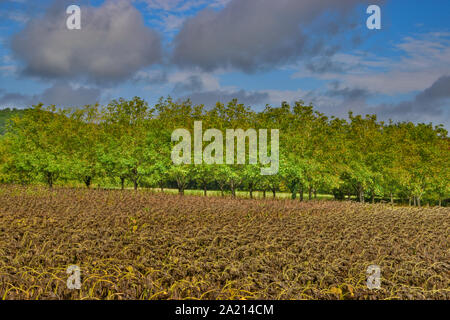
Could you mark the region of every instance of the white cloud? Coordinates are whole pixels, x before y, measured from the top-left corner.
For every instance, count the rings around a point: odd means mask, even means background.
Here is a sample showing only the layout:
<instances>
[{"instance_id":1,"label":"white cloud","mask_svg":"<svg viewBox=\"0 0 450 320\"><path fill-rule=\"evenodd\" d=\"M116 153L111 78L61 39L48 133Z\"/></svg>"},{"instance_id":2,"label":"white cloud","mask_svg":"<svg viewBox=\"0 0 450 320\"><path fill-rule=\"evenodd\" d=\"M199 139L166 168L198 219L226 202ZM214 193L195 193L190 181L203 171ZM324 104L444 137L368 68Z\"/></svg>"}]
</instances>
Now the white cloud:
<instances>
[{"instance_id":1,"label":"white cloud","mask_svg":"<svg viewBox=\"0 0 450 320\"><path fill-rule=\"evenodd\" d=\"M432 85L440 77L450 73L450 33L430 33L412 37L407 37L394 47L398 54L391 57L378 56L372 53L358 52L351 54L336 54L331 61L343 69L338 72L326 72L319 74L309 71L305 65L300 66L300 70L293 75L294 78L303 78L312 77L325 80L336 80L349 87L363 88L375 93L379 93L391 95L408 93L421 90Z\"/></svg>"},{"instance_id":2,"label":"white cloud","mask_svg":"<svg viewBox=\"0 0 450 320\"><path fill-rule=\"evenodd\" d=\"M296 89L298 90L262 90L262 92L267 93L270 100L266 102L268 103L276 106L280 105L281 102L285 101L289 103L307 98L309 94L309 92L301 89ZM311 101L305 102L308 103Z\"/></svg>"},{"instance_id":3,"label":"white cloud","mask_svg":"<svg viewBox=\"0 0 450 320\"><path fill-rule=\"evenodd\" d=\"M16 75L17 73L17 67L13 65L4 65L0 66L0 74L2 74L4 76L9 76Z\"/></svg>"},{"instance_id":4,"label":"white cloud","mask_svg":"<svg viewBox=\"0 0 450 320\"><path fill-rule=\"evenodd\" d=\"M24 24L25 23L29 21L29 16L23 13L15 11L5 11L1 13L0 12L0 17L2 17L4 19L13 21Z\"/></svg>"},{"instance_id":5,"label":"white cloud","mask_svg":"<svg viewBox=\"0 0 450 320\"><path fill-rule=\"evenodd\" d=\"M45 90L39 94L31 95L19 93L6 93L0 96L0 106L3 107L20 107L18 108L27 107L41 102L47 105L55 104L60 107L77 107L98 102L101 97L101 90L97 88L92 88L79 85L71 85L67 83L58 83L60 84L55 84Z\"/></svg>"},{"instance_id":6,"label":"white cloud","mask_svg":"<svg viewBox=\"0 0 450 320\"><path fill-rule=\"evenodd\" d=\"M168 82L175 85L186 84L193 80L197 82L198 84L197 90L190 90L193 91L212 91L221 89L218 78L212 73L207 73L199 71L177 71L173 73L168 75Z\"/></svg>"}]
</instances>

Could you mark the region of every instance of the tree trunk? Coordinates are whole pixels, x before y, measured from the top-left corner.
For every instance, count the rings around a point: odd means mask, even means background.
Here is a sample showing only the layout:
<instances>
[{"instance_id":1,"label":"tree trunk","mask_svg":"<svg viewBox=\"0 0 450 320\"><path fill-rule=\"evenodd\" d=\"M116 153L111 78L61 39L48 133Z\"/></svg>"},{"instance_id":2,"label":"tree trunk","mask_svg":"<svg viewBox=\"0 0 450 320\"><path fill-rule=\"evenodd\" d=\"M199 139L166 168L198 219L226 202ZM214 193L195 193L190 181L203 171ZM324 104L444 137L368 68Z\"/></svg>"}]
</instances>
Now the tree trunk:
<instances>
[{"instance_id":1,"label":"tree trunk","mask_svg":"<svg viewBox=\"0 0 450 320\"><path fill-rule=\"evenodd\" d=\"M133 182L134 184L134 190L137 190L138 188L138 182L136 178Z\"/></svg>"},{"instance_id":2,"label":"tree trunk","mask_svg":"<svg viewBox=\"0 0 450 320\"><path fill-rule=\"evenodd\" d=\"M417 204L420 209L421 205L421 197L419 197L421 196L417 197Z\"/></svg>"},{"instance_id":3,"label":"tree trunk","mask_svg":"<svg viewBox=\"0 0 450 320\"><path fill-rule=\"evenodd\" d=\"M299 201L301 201L301 203L304 199L304 190L303 186L300 187L299 196Z\"/></svg>"},{"instance_id":4,"label":"tree trunk","mask_svg":"<svg viewBox=\"0 0 450 320\"><path fill-rule=\"evenodd\" d=\"M409 206L411 206L412 200L411 201L411 196L409 196Z\"/></svg>"},{"instance_id":5,"label":"tree trunk","mask_svg":"<svg viewBox=\"0 0 450 320\"><path fill-rule=\"evenodd\" d=\"M207 196L207 184L204 184L203 189L204 192L204 196Z\"/></svg>"},{"instance_id":6,"label":"tree trunk","mask_svg":"<svg viewBox=\"0 0 450 320\"><path fill-rule=\"evenodd\" d=\"M87 188L89 189L90 187L92 178L90 177L85 177L84 180L84 182Z\"/></svg>"},{"instance_id":7,"label":"tree trunk","mask_svg":"<svg viewBox=\"0 0 450 320\"><path fill-rule=\"evenodd\" d=\"M183 180L178 178L176 179L178 180L176 180L179 193L179 195L184 195L184 190L186 185L185 185Z\"/></svg>"},{"instance_id":8,"label":"tree trunk","mask_svg":"<svg viewBox=\"0 0 450 320\"><path fill-rule=\"evenodd\" d=\"M53 189L53 174L49 173L47 173L47 181L49 188L49 189Z\"/></svg>"},{"instance_id":9,"label":"tree trunk","mask_svg":"<svg viewBox=\"0 0 450 320\"><path fill-rule=\"evenodd\" d=\"M272 189L273 197L274 200L276 197L276 189Z\"/></svg>"},{"instance_id":10,"label":"tree trunk","mask_svg":"<svg viewBox=\"0 0 450 320\"><path fill-rule=\"evenodd\" d=\"M442 205L442 200L440 196L439 197L438 202L438 206L441 207Z\"/></svg>"},{"instance_id":11,"label":"tree trunk","mask_svg":"<svg viewBox=\"0 0 450 320\"><path fill-rule=\"evenodd\" d=\"M393 194L394 193L390 192L390 200L392 206L394 203Z\"/></svg>"},{"instance_id":12,"label":"tree trunk","mask_svg":"<svg viewBox=\"0 0 450 320\"><path fill-rule=\"evenodd\" d=\"M375 202L375 194L373 191L371 194L371 201L373 205Z\"/></svg>"},{"instance_id":13,"label":"tree trunk","mask_svg":"<svg viewBox=\"0 0 450 320\"><path fill-rule=\"evenodd\" d=\"M359 189L359 201L362 203L366 202L365 201L364 192L361 186Z\"/></svg>"},{"instance_id":14,"label":"tree trunk","mask_svg":"<svg viewBox=\"0 0 450 320\"><path fill-rule=\"evenodd\" d=\"M263 193L263 199L266 199L266 191L264 188Z\"/></svg>"},{"instance_id":15,"label":"tree trunk","mask_svg":"<svg viewBox=\"0 0 450 320\"><path fill-rule=\"evenodd\" d=\"M414 194L413 199L413 203L415 207L417 204L416 200L416 196Z\"/></svg>"},{"instance_id":16,"label":"tree trunk","mask_svg":"<svg viewBox=\"0 0 450 320\"><path fill-rule=\"evenodd\" d=\"M314 189L314 199L317 199L317 189Z\"/></svg>"},{"instance_id":17,"label":"tree trunk","mask_svg":"<svg viewBox=\"0 0 450 320\"><path fill-rule=\"evenodd\" d=\"M230 181L230 186L232 198L236 198L236 194L235 185L234 181Z\"/></svg>"},{"instance_id":18,"label":"tree trunk","mask_svg":"<svg viewBox=\"0 0 450 320\"><path fill-rule=\"evenodd\" d=\"M121 182L121 190L124 190L124 184L125 178L123 177L120 178Z\"/></svg>"},{"instance_id":19,"label":"tree trunk","mask_svg":"<svg viewBox=\"0 0 450 320\"><path fill-rule=\"evenodd\" d=\"M308 189L308 200L312 200L312 189L310 186Z\"/></svg>"},{"instance_id":20,"label":"tree trunk","mask_svg":"<svg viewBox=\"0 0 450 320\"><path fill-rule=\"evenodd\" d=\"M298 181L291 181L293 182L289 183L288 187L290 192L291 192L291 199L296 199L297 190L299 185Z\"/></svg>"}]
</instances>

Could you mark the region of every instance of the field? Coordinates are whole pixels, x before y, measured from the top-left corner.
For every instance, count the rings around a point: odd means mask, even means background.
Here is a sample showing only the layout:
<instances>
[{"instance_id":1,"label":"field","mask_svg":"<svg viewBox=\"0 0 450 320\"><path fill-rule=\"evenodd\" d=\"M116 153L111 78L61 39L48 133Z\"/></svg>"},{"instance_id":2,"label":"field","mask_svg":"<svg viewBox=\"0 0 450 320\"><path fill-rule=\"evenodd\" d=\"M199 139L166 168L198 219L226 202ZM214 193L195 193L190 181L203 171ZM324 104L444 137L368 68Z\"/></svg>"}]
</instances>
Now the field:
<instances>
[{"instance_id":1,"label":"field","mask_svg":"<svg viewBox=\"0 0 450 320\"><path fill-rule=\"evenodd\" d=\"M450 299L449 229L450 208L412 208L330 201L256 200L162 194L145 191L58 189L51 191L38 187L2 186L0 190L0 298L7 299ZM381 269L381 289L368 289L366 285L366 270L369 265L379 265ZM81 270L81 290L69 290L66 285L68 276L66 268L76 264Z\"/></svg>"}]
</instances>

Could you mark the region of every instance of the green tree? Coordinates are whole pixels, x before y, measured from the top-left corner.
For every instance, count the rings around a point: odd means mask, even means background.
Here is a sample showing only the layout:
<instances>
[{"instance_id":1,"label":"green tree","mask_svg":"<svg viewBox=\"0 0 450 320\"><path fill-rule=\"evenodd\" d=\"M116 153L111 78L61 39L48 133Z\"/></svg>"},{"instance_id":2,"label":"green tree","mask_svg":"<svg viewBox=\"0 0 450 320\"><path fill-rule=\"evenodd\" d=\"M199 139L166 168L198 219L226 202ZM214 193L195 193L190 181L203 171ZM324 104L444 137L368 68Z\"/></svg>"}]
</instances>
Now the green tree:
<instances>
[{"instance_id":1,"label":"green tree","mask_svg":"<svg viewBox=\"0 0 450 320\"><path fill-rule=\"evenodd\" d=\"M65 111L56 112L56 106L51 106L44 110L42 104L38 104L31 109L26 110L22 117L16 117L12 119L12 123L8 131L7 136L10 157L5 166L5 170L11 172L16 182L23 183L27 183L36 179L46 182L49 187L52 188L57 179L66 175L70 161L71 149L69 142L66 138L68 123L68 119Z\"/></svg>"}]
</instances>

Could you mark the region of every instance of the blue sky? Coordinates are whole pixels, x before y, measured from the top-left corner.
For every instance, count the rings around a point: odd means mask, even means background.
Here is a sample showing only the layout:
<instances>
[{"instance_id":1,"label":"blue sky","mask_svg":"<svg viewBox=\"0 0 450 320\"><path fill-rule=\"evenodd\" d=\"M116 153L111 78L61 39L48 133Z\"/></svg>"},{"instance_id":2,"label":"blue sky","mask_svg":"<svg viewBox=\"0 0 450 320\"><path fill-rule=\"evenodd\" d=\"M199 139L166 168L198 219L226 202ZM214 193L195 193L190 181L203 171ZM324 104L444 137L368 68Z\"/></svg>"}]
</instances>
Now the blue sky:
<instances>
[{"instance_id":1,"label":"blue sky","mask_svg":"<svg viewBox=\"0 0 450 320\"><path fill-rule=\"evenodd\" d=\"M140 96L153 105L162 95L180 99L190 98L196 104L214 105L218 100L225 103L234 97L258 111L267 104L277 106L283 101L302 100L328 115L345 116L350 110L360 114L376 113L383 120L408 121L443 124L448 130L450 123L450 0L423 1L391 0L360 1L356 0L164 0L100 0L62 1L0 0L0 108L11 107L23 108L39 102L67 107L99 102L105 104L113 98ZM370 3L381 7L382 30L368 30L366 26L366 9ZM81 30L67 30L65 10L71 3L81 6Z\"/></svg>"}]
</instances>

